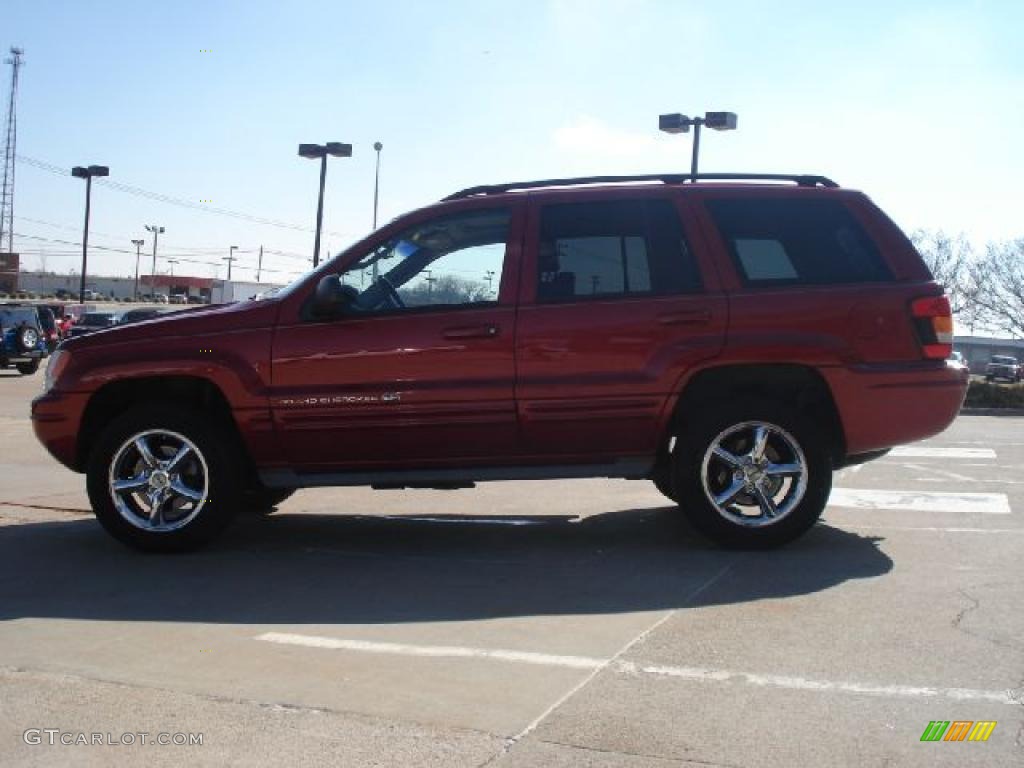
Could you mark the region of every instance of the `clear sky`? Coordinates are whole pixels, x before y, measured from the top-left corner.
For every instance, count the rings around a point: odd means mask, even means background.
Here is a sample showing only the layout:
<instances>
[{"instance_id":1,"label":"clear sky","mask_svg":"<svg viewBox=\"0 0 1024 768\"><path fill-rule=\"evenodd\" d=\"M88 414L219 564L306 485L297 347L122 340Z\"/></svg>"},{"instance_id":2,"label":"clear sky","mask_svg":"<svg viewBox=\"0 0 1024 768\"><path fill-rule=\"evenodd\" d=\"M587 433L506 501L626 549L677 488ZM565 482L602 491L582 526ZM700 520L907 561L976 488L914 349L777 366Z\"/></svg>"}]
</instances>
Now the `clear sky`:
<instances>
[{"instance_id":1,"label":"clear sky","mask_svg":"<svg viewBox=\"0 0 1024 768\"><path fill-rule=\"evenodd\" d=\"M299 142L343 141L354 144L354 157L329 163L324 241L333 253L371 229L375 140L382 141L381 221L472 184L556 176L689 170L690 136L658 134L658 113L730 110L740 114L736 133L705 133L701 149L702 171L821 172L871 195L906 231L923 226L965 233L976 243L1023 236L1024 2L690 2L686 0L454 0L375 2L4 0L0 45L26 49L18 103L18 155L65 169L77 164L109 164L112 181L195 203L191 209L95 185L90 243L129 250L147 222L166 226L159 252L206 263L180 263L174 271L209 276L231 244L242 248L234 276L249 278L258 246L292 255L265 256L266 279L295 275L312 251L318 165L295 154ZM22 162L17 165L16 234L79 242L84 183ZM47 268L64 273L77 264L74 246L16 236L26 266L37 267L44 248ZM135 257L90 249L90 271L131 274ZM297 230L208 213L202 207L227 209L304 228Z\"/></svg>"}]
</instances>

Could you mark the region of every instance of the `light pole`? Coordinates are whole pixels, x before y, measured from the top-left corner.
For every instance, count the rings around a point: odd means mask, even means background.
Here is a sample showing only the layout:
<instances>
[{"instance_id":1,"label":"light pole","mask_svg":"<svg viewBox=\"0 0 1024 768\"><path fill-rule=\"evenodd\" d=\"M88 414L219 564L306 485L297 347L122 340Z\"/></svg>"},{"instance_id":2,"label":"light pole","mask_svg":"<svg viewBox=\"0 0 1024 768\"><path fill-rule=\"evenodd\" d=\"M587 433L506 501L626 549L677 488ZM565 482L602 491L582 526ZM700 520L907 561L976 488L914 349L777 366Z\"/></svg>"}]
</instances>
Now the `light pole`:
<instances>
[{"instance_id":1,"label":"light pole","mask_svg":"<svg viewBox=\"0 0 1024 768\"><path fill-rule=\"evenodd\" d=\"M375 183L374 190L373 223L373 230L376 230L377 226L379 189L380 154L383 144L379 141L374 143L373 147L376 153Z\"/></svg>"},{"instance_id":2,"label":"light pole","mask_svg":"<svg viewBox=\"0 0 1024 768\"><path fill-rule=\"evenodd\" d=\"M170 270L170 276L173 277L174 275L174 264L178 263L178 260L174 259L167 259L167 263L169 264Z\"/></svg>"},{"instance_id":3,"label":"light pole","mask_svg":"<svg viewBox=\"0 0 1024 768\"><path fill-rule=\"evenodd\" d=\"M485 279L488 285L488 296L493 292L492 283L495 273L493 270L487 270L485 273Z\"/></svg>"},{"instance_id":4,"label":"light pole","mask_svg":"<svg viewBox=\"0 0 1024 768\"><path fill-rule=\"evenodd\" d=\"M139 275L139 268L141 248L144 243L144 239L132 239L132 244L136 246L137 252L135 275L134 294L134 299L137 303L139 299L138 289Z\"/></svg>"},{"instance_id":5,"label":"light pole","mask_svg":"<svg viewBox=\"0 0 1024 768\"><path fill-rule=\"evenodd\" d=\"M84 178L86 182L86 197L82 251L82 268L80 282L79 302L84 304L87 264L87 251L91 198L91 181L94 176L105 177L109 175L109 168L105 166L91 165L87 167L76 166L72 168L71 174L78 178Z\"/></svg>"},{"instance_id":6,"label":"light pole","mask_svg":"<svg viewBox=\"0 0 1024 768\"><path fill-rule=\"evenodd\" d=\"M155 300L155 287L156 267L158 236L165 232L165 228L157 225L145 225L145 229L153 234L152 266L150 280L150 296L151 300Z\"/></svg>"},{"instance_id":7,"label":"light pole","mask_svg":"<svg viewBox=\"0 0 1024 768\"><path fill-rule=\"evenodd\" d=\"M237 260L234 256L234 251L238 249L238 246L232 245L229 249L229 257L222 257L222 261L223 260L227 261L228 265L227 272L227 282L231 282L232 267L233 261Z\"/></svg>"},{"instance_id":8,"label":"light pole","mask_svg":"<svg viewBox=\"0 0 1024 768\"><path fill-rule=\"evenodd\" d=\"M335 142L328 142L324 145L312 144L299 144L298 154L302 157L309 159L319 158L321 162L316 228L313 262L314 270L317 266L319 261L320 238L321 234L327 156L352 157L352 145Z\"/></svg>"},{"instance_id":9,"label":"light pole","mask_svg":"<svg viewBox=\"0 0 1024 768\"><path fill-rule=\"evenodd\" d=\"M700 135L701 127L705 125L709 128L720 131L733 130L737 129L737 114L730 112L706 112L704 117L690 117L677 113L659 115L659 130L672 134L688 132L692 125L694 129L691 163L691 181L695 181L698 174L698 162Z\"/></svg>"}]
</instances>

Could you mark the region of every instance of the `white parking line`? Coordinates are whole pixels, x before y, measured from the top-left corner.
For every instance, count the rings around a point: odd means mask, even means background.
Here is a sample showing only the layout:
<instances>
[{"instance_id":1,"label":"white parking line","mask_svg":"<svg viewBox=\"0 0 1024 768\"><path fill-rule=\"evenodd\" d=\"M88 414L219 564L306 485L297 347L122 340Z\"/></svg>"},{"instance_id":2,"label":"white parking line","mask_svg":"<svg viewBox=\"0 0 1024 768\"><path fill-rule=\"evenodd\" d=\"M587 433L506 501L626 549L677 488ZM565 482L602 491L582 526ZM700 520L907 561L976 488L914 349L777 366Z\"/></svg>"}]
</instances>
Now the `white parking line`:
<instances>
[{"instance_id":1,"label":"white parking line","mask_svg":"<svg viewBox=\"0 0 1024 768\"><path fill-rule=\"evenodd\" d=\"M951 448L909 445L894 447L887 456L892 457L921 458L948 458L971 459L997 459L997 454L992 448Z\"/></svg>"},{"instance_id":2,"label":"white parking line","mask_svg":"<svg viewBox=\"0 0 1024 768\"><path fill-rule=\"evenodd\" d=\"M539 653L449 646L425 646L384 642L374 642L295 634L270 632L256 637L257 640L281 644L381 654L443 658L483 658L501 661L591 670L600 667L607 660L588 657L553 655Z\"/></svg>"},{"instance_id":3,"label":"white parking line","mask_svg":"<svg viewBox=\"0 0 1024 768\"><path fill-rule=\"evenodd\" d=\"M843 488L833 488L828 503L831 506L865 509L905 510L914 511L1001 514L1011 514L1008 495L1000 493L897 491Z\"/></svg>"},{"instance_id":4,"label":"white parking line","mask_svg":"<svg viewBox=\"0 0 1024 768\"><path fill-rule=\"evenodd\" d=\"M532 652L453 646L430 646L383 642L375 642L286 633L269 632L258 636L254 639L272 643L357 652L433 658L480 659L595 671L605 666L622 674L645 675L706 683L725 683L797 690L892 697L929 698L945 698L957 700L976 700L1015 705L1019 703L1012 695L1009 689L1001 691L950 687L890 685L844 681L817 680L791 676L770 675L709 668L644 665L633 662L572 655L556 655Z\"/></svg>"}]
</instances>

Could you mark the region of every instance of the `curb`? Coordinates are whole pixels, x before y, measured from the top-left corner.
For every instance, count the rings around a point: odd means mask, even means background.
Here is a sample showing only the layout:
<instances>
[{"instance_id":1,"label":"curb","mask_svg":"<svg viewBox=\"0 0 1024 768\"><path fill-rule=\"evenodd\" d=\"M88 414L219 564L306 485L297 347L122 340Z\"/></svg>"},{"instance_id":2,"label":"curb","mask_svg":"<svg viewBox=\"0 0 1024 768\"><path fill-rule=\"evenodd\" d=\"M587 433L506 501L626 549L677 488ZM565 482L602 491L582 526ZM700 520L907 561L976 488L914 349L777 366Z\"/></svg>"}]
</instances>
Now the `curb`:
<instances>
[{"instance_id":1,"label":"curb","mask_svg":"<svg viewBox=\"0 0 1024 768\"><path fill-rule=\"evenodd\" d=\"M1024 408L1003 408L981 407L965 407L960 410L959 415L976 416L995 416L1024 417Z\"/></svg>"}]
</instances>

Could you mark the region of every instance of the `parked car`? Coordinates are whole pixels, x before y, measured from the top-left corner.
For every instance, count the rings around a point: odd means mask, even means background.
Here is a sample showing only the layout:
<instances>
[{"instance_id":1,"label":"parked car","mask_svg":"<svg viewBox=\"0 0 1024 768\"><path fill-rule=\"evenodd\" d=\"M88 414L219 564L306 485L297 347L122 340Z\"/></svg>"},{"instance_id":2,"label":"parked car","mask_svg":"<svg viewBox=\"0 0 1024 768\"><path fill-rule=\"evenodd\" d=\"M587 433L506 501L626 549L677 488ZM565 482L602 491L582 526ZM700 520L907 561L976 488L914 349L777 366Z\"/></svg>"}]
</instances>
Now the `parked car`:
<instances>
[{"instance_id":1,"label":"parked car","mask_svg":"<svg viewBox=\"0 0 1024 768\"><path fill-rule=\"evenodd\" d=\"M38 310L34 306L0 305L0 368L6 369L13 365L21 374L30 375L38 370L41 360L47 356L46 340Z\"/></svg>"},{"instance_id":2,"label":"parked car","mask_svg":"<svg viewBox=\"0 0 1024 768\"><path fill-rule=\"evenodd\" d=\"M1016 358L1008 356L992 356L986 367L985 376L987 382L992 382L998 379L1005 380L1014 383L1021 381L1024 376L1024 368Z\"/></svg>"},{"instance_id":3,"label":"parked car","mask_svg":"<svg viewBox=\"0 0 1024 768\"><path fill-rule=\"evenodd\" d=\"M210 302L206 297L199 295L189 295L187 301L188 304L206 304Z\"/></svg>"},{"instance_id":4,"label":"parked car","mask_svg":"<svg viewBox=\"0 0 1024 768\"><path fill-rule=\"evenodd\" d=\"M969 371L969 367L962 353L958 351L954 350L950 355L948 362L949 365L956 368Z\"/></svg>"},{"instance_id":5,"label":"parked car","mask_svg":"<svg viewBox=\"0 0 1024 768\"><path fill-rule=\"evenodd\" d=\"M188 304L188 296L185 294L172 294L169 298L169 303L174 304Z\"/></svg>"},{"instance_id":6,"label":"parked car","mask_svg":"<svg viewBox=\"0 0 1024 768\"><path fill-rule=\"evenodd\" d=\"M700 177L591 178L474 187L394 221L270 297L184 312L64 343L50 361L45 392L33 402L34 431L56 460L85 475L93 510L108 533L135 547L161 551L194 548L216 537L239 509L269 508L300 487L361 484L379 488L462 488L490 480L604 477L651 480L701 532L724 545L758 549L788 543L814 525L829 498L833 470L875 458L893 446L937 434L955 419L967 390L967 372L947 366L953 330L949 301L908 239L865 195L814 176ZM538 490L538 503L556 503Z\"/></svg>"},{"instance_id":7,"label":"parked car","mask_svg":"<svg viewBox=\"0 0 1024 768\"><path fill-rule=\"evenodd\" d=\"M57 321L55 312L50 308L63 305L54 305L31 303L9 302L3 306L11 307L20 306L36 309L38 316L38 326L43 337L48 352L52 352L63 338L60 325Z\"/></svg>"},{"instance_id":8,"label":"parked car","mask_svg":"<svg viewBox=\"0 0 1024 768\"><path fill-rule=\"evenodd\" d=\"M152 307L146 307L129 310L122 315L119 322L121 325L148 320L161 316L168 311L167 309Z\"/></svg>"},{"instance_id":9,"label":"parked car","mask_svg":"<svg viewBox=\"0 0 1024 768\"><path fill-rule=\"evenodd\" d=\"M157 293L152 296L152 301L155 303L161 303L165 304L169 303L169 299L167 295L161 293Z\"/></svg>"},{"instance_id":10,"label":"parked car","mask_svg":"<svg viewBox=\"0 0 1024 768\"><path fill-rule=\"evenodd\" d=\"M71 328L69 336L73 339L115 326L118 322L118 318L115 313L105 312L85 312Z\"/></svg>"}]
</instances>

